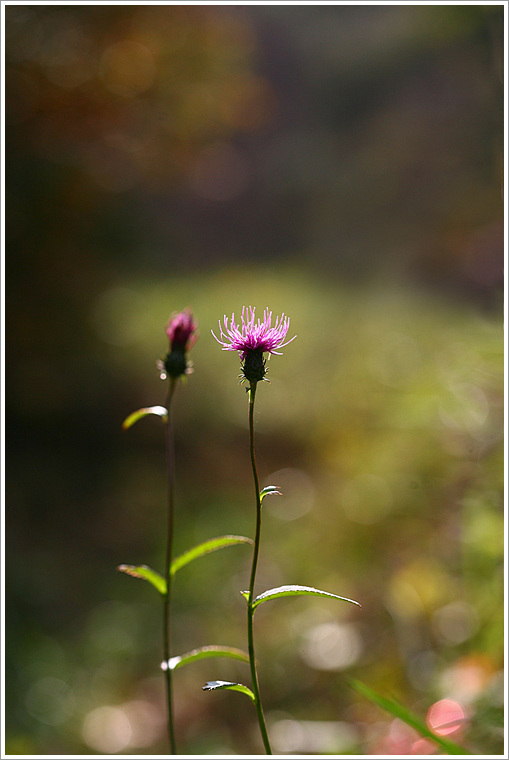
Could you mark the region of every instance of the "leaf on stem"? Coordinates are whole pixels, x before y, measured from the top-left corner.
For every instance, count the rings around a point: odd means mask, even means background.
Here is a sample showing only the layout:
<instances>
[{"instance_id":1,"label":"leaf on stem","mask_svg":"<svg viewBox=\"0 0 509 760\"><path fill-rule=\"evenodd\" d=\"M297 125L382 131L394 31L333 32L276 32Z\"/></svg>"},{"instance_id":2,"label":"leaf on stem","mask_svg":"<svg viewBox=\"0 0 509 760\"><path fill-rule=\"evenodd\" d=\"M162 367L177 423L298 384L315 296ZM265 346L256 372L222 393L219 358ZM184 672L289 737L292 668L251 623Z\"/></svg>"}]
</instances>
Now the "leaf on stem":
<instances>
[{"instance_id":1,"label":"leaf on stem","mask_svg":"<svg viewBox=\"0 0 509 760\"><path fill-rule=\"evenodd\" d=\"M421 718L406 708L406 707L395 700L384 696L376 692L363 683L353 679L347 679L347 681L352 688L385 711L398 718L411 727L424 737L432 740L445 750L449 754L456 754L469 755L469 751L450 740L436 734L432 732Z\"/></svg>"},{"instance_id":2,"label":"leaf on stem","mask_svg":"<svg viewBox=\"0 0 509 760\"><path fill-rule=\"evenodd\" d=\"M333 598L351 603L361 607L359 603L351 599L347 598L328 592L319 590L311 587L298 585L287 585L270 589L255 597L252 606L254 610L260 604L266 601L276 598L299 595L312 595ZM245 596L247 592L240 592Z\"/></svg>"},{"instance_id":3,"label":"leaf on stem","mask_svg":"<svg viewBox=\"0 0 509 760\"><path fill-rule=\"evenodd\" d=\"M168 413L166 408L162 406L153 406L139 409L128 416L123 422L122 427L125 431L142 418L149 415L155 415L161 417L165 423L166 422Z\"/></svg>"},{"instance_id":4,"label":"leaf on stem","mask_svg":"<svg viewBox=\"0 0 509 760\"><path fill-rule=\"evenodd\" d=\"M134 577L144 579L150 583L163 595L165 595L167 587L165 579L158 573L149 567L145 565L138 566L121 564L117 568L118 570Z\"/></svg>"},{"instance_id":5,"label":"leaf on stem","mask_svg":"<svg viewBox=\"0 0 509 760\"><path fill-rule=\"evenodd\" d=\"M247 662L249 662L249 655L242 650L234 647L230 647L213 645L209 645L194 649L182 655L172 657L168 662L170 670L174 670L192 662L202 659L214 657L227 657ZM167 670L167 662L162 662L161 667L163 670Z\"/></svg>"},{"instance_id":6,"label":"leaf on stem","mask_svg":"<svg viewBox=\"0 0 509 760\"><path fill-rule=\"evenodd\" d=\"M202 688L207 691L213 690L228 689L241 692L249 696L252 701L255 702L255 696L251 689L250 689L243 684L225 681L208 681Z\"/></svg>"},{"instance_id":7,"label":"leaf on stem","mask_svg":"<svg viewBox=\"0 0 509 760\"><path fill-rule=\"evenodd\" d=\"M171 564L170 571L171 575L173 575L184 566L190 562L202 556L220 549L242 543L253 543L252 539L243 536L231 535L226 535L210 539L188 550L173 560Z\"/></svg>"},{"instance_id":8,"label":"leaf on stem","mask_svg":"<svg viewBox=\"0 0 509 760\"><path fill-rule=\"evenodd\" d=\"M261 490L260 495L260 502L262 502L265 497L265 496L272 495L282 495L282 494L278 489L278 487L274 486L267 486Z\"/></svg>"}]
</instances>

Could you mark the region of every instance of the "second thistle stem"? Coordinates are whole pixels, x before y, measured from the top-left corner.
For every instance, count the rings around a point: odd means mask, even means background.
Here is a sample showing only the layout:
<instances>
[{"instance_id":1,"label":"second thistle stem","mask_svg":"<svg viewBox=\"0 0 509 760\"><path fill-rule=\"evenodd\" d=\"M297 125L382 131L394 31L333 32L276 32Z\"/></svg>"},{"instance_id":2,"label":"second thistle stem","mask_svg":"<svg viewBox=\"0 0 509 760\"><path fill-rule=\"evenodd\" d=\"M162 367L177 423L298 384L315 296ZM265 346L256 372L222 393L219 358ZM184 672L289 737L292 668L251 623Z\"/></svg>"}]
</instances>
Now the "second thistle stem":
<instances>
[{"instance_id":1,"label":"second thistle stem","mask_svg":"<svg viewBox=\"0 0 509 760\"><path fill-rule=\"evenodd\" d=\"M165 404L167 411L167 418L165 427L166 439L166 459L168 483L168 516L166 553L164 575L166 582L166 592L163 597L163 654L166 665L165 674L168 720L168 731L170 747L170 754L176 754L176 745L173 718L172 671L169 666L169 662L171 655L171 601L172 579L170 570L172 558L173 537L174 500L175 470L174 438L171 414L171 405L177 382L177 378L170 378Z\"/></svg>"},{"instance_id":2,"label":"second thistle stem","mask_svg":"<svg viewBox=\"0 0 509 760\"><path fill-rule=\"evenodd\" d=\"M253 603L255 582L261 535L261 501L258 474L256 464L254 442L254 405L257 383L251 382L249 393L249 423L250 453L256 496L256 528L251 572L247 605L247 621L248 647L252 684L252 690L255 698L255 702L261 734L267 755L272 754L263 711L258 682L254 646L253 618L254 614Z\"/></svg>"}]
</instances>

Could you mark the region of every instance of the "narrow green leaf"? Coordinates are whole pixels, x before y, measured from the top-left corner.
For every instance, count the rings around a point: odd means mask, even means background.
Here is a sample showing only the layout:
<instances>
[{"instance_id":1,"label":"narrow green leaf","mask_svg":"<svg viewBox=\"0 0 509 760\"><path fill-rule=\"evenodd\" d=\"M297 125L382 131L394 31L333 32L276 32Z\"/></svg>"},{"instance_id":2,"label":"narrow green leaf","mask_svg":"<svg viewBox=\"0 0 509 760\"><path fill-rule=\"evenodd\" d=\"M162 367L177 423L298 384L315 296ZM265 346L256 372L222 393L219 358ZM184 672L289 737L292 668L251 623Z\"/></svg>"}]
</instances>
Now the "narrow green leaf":
<instances>
[{"instance_id":1,"label":"narrow green leaf","mask_svg":"<svg viewBox=\"0 0 509 760\"><path fill-rule=\"evenodd\" d=\"M421 718L409 710L404 706L395 700L384 696L376 692L365 684L354 679L346 679L352 688L385 711L398 718L408 725L415 729L421 736L432 740L445 750L449 754L464 755L472 754L468 751L454 742L432 732Z\"/></svg>"},{"instance_id":2,"label":"narrow green leaf","mask_svg":"<svg viewBox=\"0 0 509 760\"><path fill-rule=\"evenodd\" d=\"M243 661L249 663L249 655L242 650L234 647L230 647L213 645L208 645L190 651L182 655L172 657L169 661L169 666L172 671L192 662L202 659L214 657L226 657ZM161 666L163 670L167 670L167 663L163 662Z\"/></svg>"},{"instance_id":3,"label":"narrow green leaf","mask_svg":"<svg viewBox=\"0 0 509 760\"><path fill-rule=\"evenodd\" d=\"M162 406L153 406L139 409L128 416L123 422L122 427L125 431L142 418L149 415L155 415L161 417L165 423L167 419L167 409Z\"/></svg>"},{"instance_id":4,"label":"narrow green leaf","mask_svg":"<svg viewBox=\"0 0 509 760\"><path fill-rule=\"evenodd\" d=\"M206 541L188 550L181 555L175 558L171 564L170 573L173 575L184 566L190 562L200 557L217 550L242 543L253 543L252 539L243 536L231 535L226 535L206 540Z\"/></svg>"},{"instance_id":5,"label":"narrow green leaf","mask_svg":"<svg viewBox=\"0 0 509 760\"><path fill-rule=\"evenodd\" d=\"M165 579L158 573L149 567L144 565L138 566L124 564L117 567L118 570L134 577L144 579L153 585L162 595L166 595L166 588L167 588Z\"/></svg>"},{"instance_id":6,"label":"narrow green leaf","mask_svg":"<svg viewBox=\"0 0 509 760\"><path fill-rule=\"evenodd\" d=\"M209 681L201 688L208 691L212 690L227 689L238 691L245 694L250 697L250 699L255 703L255 696L251 689L242 684L238 683L223 681Z\"/></svg>"},{"instance_id":7,"label":"narrow green leaf","mask_svg":"<svg viewBox=\"0 0 509 760\"><path fill-rule=\"evenodd\" d=\"M332 593L319 590L311 587L298 585L287 585L270 589L255 597L252 605L254 610L260 604L264 602L275 598L299 595L312 595L333 598L351 603L361 607L359 603L351 599L336 595Z\"/></svg>"},{"instance_id":8,"label":"narrow green leaf","mask_svg":"<svg viewBox=\"0 0 509 760\"><path fill-rule=\"evenodd\" d=\"M272 495L282 495L281 493L276 486L265 486L260 493L260 502L262 502L265 497L265 496Z\"/></svg>"}]
</instances>

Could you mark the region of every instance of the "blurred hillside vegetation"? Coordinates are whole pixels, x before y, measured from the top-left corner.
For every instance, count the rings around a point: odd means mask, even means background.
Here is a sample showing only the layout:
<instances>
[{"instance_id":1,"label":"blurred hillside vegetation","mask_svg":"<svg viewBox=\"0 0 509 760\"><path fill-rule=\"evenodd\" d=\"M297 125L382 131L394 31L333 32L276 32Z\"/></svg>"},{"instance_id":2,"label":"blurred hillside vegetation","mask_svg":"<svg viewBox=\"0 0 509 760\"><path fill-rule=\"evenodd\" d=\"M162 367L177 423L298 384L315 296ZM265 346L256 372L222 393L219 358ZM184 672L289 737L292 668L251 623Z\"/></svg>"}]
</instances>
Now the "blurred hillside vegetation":
<instances>
[{"instance_id":1,"label":"blurred hillside vegetation","mask_svg":"<svg viewBox=\"0 0 509 760\"><path fill-rule=\"evenodd\" d=\"M155 363L167 350L164 328L171 312L190 305L199 321L200 337L192 352L195 371L176 395L177 487L176 553L214 535L254 533L247 437L247 398L238 381L239 357L221 350L210 333L224 314L239 316L244 303L290 315L295 341L269 362L269 384L261 384L257 401L257 452L262 483L280 485L284 496L265 500L258 589L299 582L360 600L362 611L327 600L284 599L259 608L256 631L261 689L275 752L285 754L417 754L419 737L348 688L350 675L397 699L425 719L430 708L448 698L464 709L464 723L449 736L479 755L503 753L503 209L502 6L34 6L5 6L6 104L6 751L13 754L165 754L166 748L160 658L160 604L152 587L115 571L124 561L162 569L166 490L161 426L149 418L123 434L121 421L137 407L163 403L164 391ZM249 570L249 548L240 546L205 557L181 571L175 585L175 653L213 642L246 648L243 597ZM201 692L206 679L247 680L247 668L239 663L211 659L176 672L178 744L184 754L250 754L261 752L252 707L242 696Z\"/></svg>"}]
</instances>

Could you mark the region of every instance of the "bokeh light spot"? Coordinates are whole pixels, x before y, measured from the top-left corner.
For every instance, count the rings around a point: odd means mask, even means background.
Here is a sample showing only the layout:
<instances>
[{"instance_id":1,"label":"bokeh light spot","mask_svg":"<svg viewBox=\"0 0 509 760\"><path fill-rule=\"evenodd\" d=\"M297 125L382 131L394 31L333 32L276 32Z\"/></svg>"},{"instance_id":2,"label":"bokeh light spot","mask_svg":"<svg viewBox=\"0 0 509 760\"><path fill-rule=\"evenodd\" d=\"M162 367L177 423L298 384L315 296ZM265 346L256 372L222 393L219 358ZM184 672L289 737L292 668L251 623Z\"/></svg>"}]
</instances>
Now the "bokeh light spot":
<instances>
[{"instance_id":1,"label":"bokeh light spot","mask_svg":"<svg viewBox=\"0 0 509 760\"><path fill-rule=\"evenodd\" d=\"M457 601L444 606L435 612L432 620L434 629L439 638L446 644L452 645L461 643L469 638L475 633L478 628L478 619L475 610L465 602Z\"/></svg>"},{"instance_id":2,"label":"bokeh light spot","mask_svg":"<svg viewBox=\"0 0 509 760\"><path fill-rule=\"evenodd\" d=\"M309 752L322 754L347 752L359 741L359 732L357 728L349 723L337 721L300 721L286 718L278 720L271 725L271 739L277 752L284 753L298 753Z\"/></svg>"},{"instance_id":3,"label":"bokeh light spot","mask_svg":"<svg viewBox=\"0 0 509 760\"><path fill-rule=\"evenodd\" d=\"M154 81L156 73L156 67L153 54L147 47L135 41L123 40L110 46L104 51L100 65L100 75L106 88L115 94L127 97L131 97L141 94L150 88Z\"/></svg>"},{"instance_id":4,"label":"bokeh light spot","mask_svg":"<svg viewBox=\"0 0 509 760\"><path fill-rule=\"evenodd\" d=\"M49 676L36 681L30 688L25 699L27 712L42 723L54 726L62 724L73 714L75 707L74 695L68 684L60 679Z\"/></svg>"},{"instance_id":5,"label":"bokeh light spot","mask_svg":"<svg viewBox=\"0 0 509 760\"><path fill-rule=\"evenodd\" d=\"M149 747L162 738L166 731L166 721L165 716L162 711L158 710L156 706L145 700L136 699L122 704L121 709L129 721L131 728L131 737L129 743L130 747Z\"/></svg>"},{"instance_id":6,"label":"bokeh light spot","mask_svg":"<svg viewBox=\"0 0 509 760\"><path fill-rule=\"evenodd\" d=\"M295 468L286 468L272 473L267 480L268 484L276 485L281 492L281 496L269 496L264 501L264 510L269 510L273 515L282 520L291 521L301 517L313 508L316 496L316 489L310 477L302 470Z\"/></svg>"},{"instance_id":7,"label":"bokeh light spot","mask_svg":"<svg viewBox=\"0 0 509 760\"><path fill-rule=\"evenodd\" d=\"M112 754L120 752L129 745L132 735L131 723L123 710L119 708L108 706L101 706L93 710L87 715L83 724L82 733L83 738L87 745L98 752L106 754Z\"/></svg>"},{"instance_id":8,"label":"bokeh light spot","mask_svg":"<svg viewBox=\"0 0 509 760\"><path fill-rule=\"evenodd\" d=\"M469 383L459 383L451 387L449 394L441 400L439 408L440 419L446 427L459 430L473 435L481 431L487 420L489 413L489 404L485 393L481 388Z\"/></svg>"},{"instance_id":9,"label":"bokeh light spot","mask_svg":"<svg viewBox=\"0 0 509 760\"><path fill-rule=\"evenodd\" d=\"M425 558L418 558L399 569L392 577L389 586L388 602L392 612L402 618L409 618L422 615L426 612L433 612L437 606L445 601L444 597L449 593L450 581L439 564Z\"/></svg>"},{"instance_id":10,"label":"bokeh light spot","mask_svg":"<svg viewBox=\"0 0 509 760\"><path fill-rule=\"evenodd\" d=\"M472 654L462 658L450 667L443 671L440 677L440 686L443 694L460 701L464 704L469 704L476 700L485 690L493 677L493 664L489 658L480 654Z\"/></svg>"},{"instance_id":11,"label":"bokeh light spot","mask_svg":"<svg viewBox=\"0 0 509 760\"><path fill-rule=\"evenodd\" d=\"M305 635L305 643L302 653L302 657L308 665L317 670L342 670L354 664L359 658L363 649L362 639L356 625L350 623L327 622L313 627Z\"/></svg>"},{"instance_id":12,"label":"bokeh light spot","mask_svg":"<svg viewBox=\"0 0 509 760\"><path fill-rule=\"evenodd\" d=\"M86 21L74 13L59 13L48 16L42 24L44 30L43 43L38 57L43 67L47 79L58 86L65 88L74 88L89 80L94 76L97 63L94 48L94 44L88 35Z\"/></svg>"},{"instance_id":13,"label":"bokeh light spot","mask_svg":"<svg viewBox=\"0 0 509 760\"><path fill-rule=\"evenodd\" d=\"M451 699L443 699L434 703L430 708L428 712L426 721L429 728L437 734L441 736L446 736L454 733L458 733L464 726L467 717L464 709L459 703Z\"/></svg>"}]
</instances>

